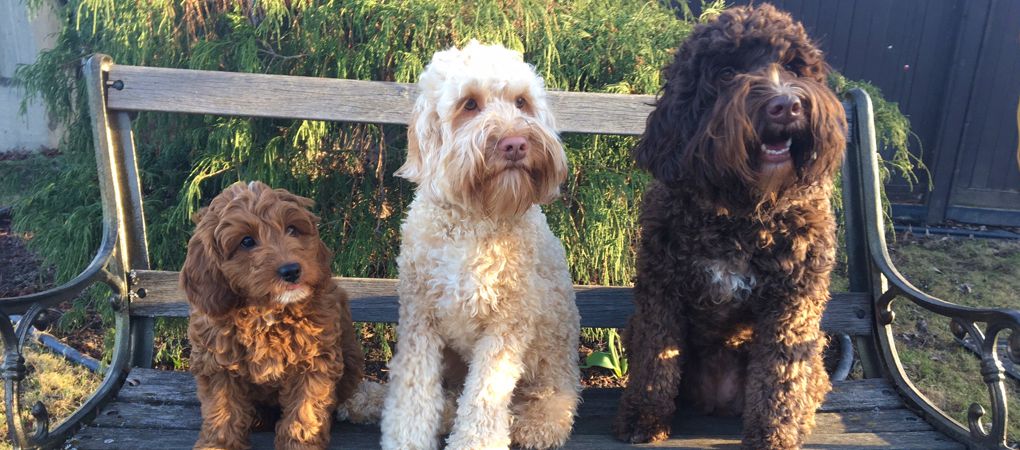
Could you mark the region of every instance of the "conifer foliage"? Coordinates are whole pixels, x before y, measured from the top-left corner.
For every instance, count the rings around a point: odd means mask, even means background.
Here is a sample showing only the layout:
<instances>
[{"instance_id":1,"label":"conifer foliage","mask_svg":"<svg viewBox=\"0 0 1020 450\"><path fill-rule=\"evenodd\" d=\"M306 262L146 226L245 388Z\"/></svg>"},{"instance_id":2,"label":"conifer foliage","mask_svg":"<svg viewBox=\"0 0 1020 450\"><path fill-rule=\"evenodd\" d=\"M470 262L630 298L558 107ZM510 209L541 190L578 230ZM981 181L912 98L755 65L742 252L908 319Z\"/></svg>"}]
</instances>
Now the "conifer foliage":
<instances>
[{"instance_id":1,"label":"conifer foliage","mask_svg":"<svg viewBox=\"0 0 1020 450\"><path fill-rule=\"evenodd\" d=\"M660 69L671 60L676 46L699 19L660 3L628 0L571 0L556 2L521 0L412 0L408 1L340 0L70 0L58 7L64 20L55 49L42 53L36 63L19 68L16 81L29 93L43 100L54 118L66 127L58 159L47 164L52 176L38 177L17 206L16 229L33 231L32 246L59 269L58 278L65 281L88 263L100 240L98 186L80 62L92 52L108 53L120 64L387 81L414 82L434 52L475 39L520 50L552 90L654 94L661 85ZM414 187L391 175L405 157L405 127L338 123L152 113L140 113L133 122L146 208L150 255L154 268L179 269L191 227L189 216L224 187L238 180L259 180L313 198L323 222L320 233L335 252L334 271L343 276L394 277L399 225ZM635 169L629 154L632 138L565 135L570 171L562 200L546 207L552 228L564 242L576 283L627 284L632 278L638 202L649 177ZM894 106L876 98L891 114L879 127L900 162L906 157L907 122ZM909 174L913 167L909 164L895 167Z\"/></svg>"}]
</instances>

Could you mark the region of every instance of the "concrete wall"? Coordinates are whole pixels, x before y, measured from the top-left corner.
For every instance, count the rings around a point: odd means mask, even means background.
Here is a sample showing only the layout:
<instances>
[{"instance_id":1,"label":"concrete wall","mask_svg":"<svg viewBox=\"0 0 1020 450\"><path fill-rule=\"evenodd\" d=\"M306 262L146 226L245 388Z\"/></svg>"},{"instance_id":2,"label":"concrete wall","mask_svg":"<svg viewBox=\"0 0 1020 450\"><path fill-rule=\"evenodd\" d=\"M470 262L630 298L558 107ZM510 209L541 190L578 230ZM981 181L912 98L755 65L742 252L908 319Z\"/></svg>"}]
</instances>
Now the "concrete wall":
<instances>
[{"instance_id":1,"label":"concrete wall","mask_svg":"<svg viewBox=\"0 0 1020 450\"><path fill-rule=\"evenodd\" d=\"M23 0L0 0L0 153L16 150L36 150L55 148L59 143L60 131L49 119L45 109L38 100L28 108L25 115L19 115L19 109L23 96L21 90L11 85L15 69L20 64L28 64L34 62L40 50L52 48L59 25L56 17L48 2L35 13L28 12Z\"/></svg>"}]
</instances>

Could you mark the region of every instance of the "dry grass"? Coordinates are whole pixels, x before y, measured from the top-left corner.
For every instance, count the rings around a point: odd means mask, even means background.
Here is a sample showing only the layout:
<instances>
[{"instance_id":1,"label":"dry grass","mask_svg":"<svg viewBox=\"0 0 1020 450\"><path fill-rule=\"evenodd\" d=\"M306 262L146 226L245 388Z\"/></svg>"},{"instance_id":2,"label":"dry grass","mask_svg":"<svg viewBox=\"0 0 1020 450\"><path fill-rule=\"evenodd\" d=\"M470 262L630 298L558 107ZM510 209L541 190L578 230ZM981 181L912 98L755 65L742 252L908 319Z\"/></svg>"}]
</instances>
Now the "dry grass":
<instances>
[{"instance_id":1,"label":"dry grass","mask_svg":"<svg viewBox=\"0 0 1020 450\"><path fill-rule=\"evenodd\" d=\"M917 238L906 235L891 250L892 258L906 278L919 288L941 299L962 305L980 307L999 307L1020 309L1020 241L982 240L964 238L934 237ZM894 327L899 353L906 371L914 383L934 404L962 423L966 423L966 411L974 401L979 403L991 414L988 391L982 380L978 358L957 343L949 329L949 320L926 311L903 299L893 304L896 315ZM1006 386L1011 411L1008 432L1012 440L1020 436L1020 382L1007 377Z\"/></svg>"},{"instance_id":2,"label":"dry grass","mask_svg":"<svg viewBox=\"0 0 1020 450\"><path fill-rule=\"evenodd\" d=\"M102 379L100 375L93 373L82 367L70 363L62 357L44 350L33 344L26 344L24 356L29 371L22 400L25 409L22 413L29 419L32 418L27 413L35 402L40 401L44 404L51 417L51 429L56 427L62 420L72 414L98 387ZM0 432L4 438L0 442L0 450L10 449L11 445L7 439L7 413L5 404L0 401Z\"/></svg>"}]
</instances>

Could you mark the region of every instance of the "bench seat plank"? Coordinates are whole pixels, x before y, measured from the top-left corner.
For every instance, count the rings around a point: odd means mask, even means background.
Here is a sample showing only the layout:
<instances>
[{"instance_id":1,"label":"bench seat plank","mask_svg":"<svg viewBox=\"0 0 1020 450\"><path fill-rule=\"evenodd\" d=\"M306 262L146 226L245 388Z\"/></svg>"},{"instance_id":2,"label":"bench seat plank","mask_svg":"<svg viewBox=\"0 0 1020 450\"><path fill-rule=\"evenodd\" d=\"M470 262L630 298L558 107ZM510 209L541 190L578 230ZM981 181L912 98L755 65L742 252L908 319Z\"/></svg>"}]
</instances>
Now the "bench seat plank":
<instances>
[{"instance_id":1,"label":"bench seat plank","mask_svg":"<svg viewBox=\"0 0 1020 450\"><path fill-rule=\"evenodd\" d=\"M900 450L962 450L966 447L934 431L914 431L908 432L853 433L837 434L812 434L803 449L846 450L886 449L893 448ZM135 429L88 427L80 432L69 444L79 450L143 449L150 450L180 450L191 449L197 437L198 430L139 430ZM593 435L576 435L562 448L566 450L617 450L645 448L722 449L740 449L740 436L692 436L676 435L665 441L656 444L634 445L622 444L607 434ZM378 449L379 432L373 427L340 424L335 426L329 449ZM251 441L253 449L273 449L273 434L266 432L252 433Z\"/></svg>"},{"instance_id":2,"label":"bench seat plank","mask_svg":"<svg viewBox=\"0 0 1020 450\"><path fill-rule=\"evenodd\" d=\"M156 405L198 405L195 383L190 373L153 369L133 368L116 398L116 402L133 403L144 403ZM819 410L823 412L852 411L865 411L901 408L902 402L889 382L883 379L864 379L836 383ZM613 389L587 389L585 393L585 402L581 407L583 412L587 407L593 410L610 410L615 412L619 394Z\"/></svg>"},{"instance_id":3,"label":"bench seat plank","mask_svg":"<svg viewBox=\"0 0 1020 450\"><path fill-rule=\"evenodd\" d=\"M579 285L575 287L582 326L601 328L624 328L633 311L632 288L626 287L586 286ZM135 316L154 317L187 317L188 306L178 285L178 272L166 271L136 271L135 290L144 289L144 297L132 301L131 314ZM343 278L335 278L351 297L352 314L356 322L396 322L398 318L398 301L395 279ZM865 293L834 293L822 319L822 329L832 333L844 333L855 336L870 335L873 331L869 301Z\"/></svg>"},{"instance_id":4,"label":"bench seat plank","mask_svg":"<svg viewBox=\"0 0 1020 450\"><path fill-rule=\"evenodd\" d=\"M196 430L200 428L201 420L198 403L180 404L160 404L125 402L118 401L107 406L93 422L93 426L109 428ZM816 433L829 434L880 432L929 431L933 428L910 411L901 407L896 409L884 409L861 411L819 412L816 419L818 426ZM673 434L686 435L735 435L740 433L741 423L739 417L716 417L688 414L679 416L673 429ZM617 407L620 391L615 389L608 392L614 403L601 402L599 408L587 404L590 397L602 393L584 392L585 401L578 410L583 419L575 424L574 434L600 434L609 430Z\"/></svg>"},{"instance_id":5,"label":"bench seat plank","mask_svg":"<svg viewBox=\"0 0 1020 450\"><path fill-rule=\"evenodd\" d=\"M131 373L115 401L103 408L92 425L79 433L70 444L79 449L107 449L128 448L165 449L190 448L196 438L201 421L194 381L190 373L135 368ZM878 379L837 382L817 416L818 427L804 448L857 449L895 446L902 449L962 449L961 445L934 431L931 426L905 408L886 381ZM565 449L611 449L634 448L617 442L607 433L619 401L620 389L590 389L585 391L572 439ZM712 417L680 412L674 424L673 438L663 443L636 448L735 448L739 445L740 419ZM334 429L331 448L378 448L378 427L340 423ZM272 433L254 433L252 441L255 448L272 448Z\"/></svg>"},{"instance_id":6,"label":"bench seat plank","mask_svg":"<svg viewBox=\"0 0 1020 450\"><path fill-rule=\"evenodd\" d=\"M415 84L259 74L114 65L108 78L111 82L121 81L122 88L108 90L108 108L112 110L177 112L203 114L396 124L407 124L418 90ZM654 95L613 94L548 91L548 99L560 132L630 135L641 135L654 102Z\"/></svg>"}]
</instances>

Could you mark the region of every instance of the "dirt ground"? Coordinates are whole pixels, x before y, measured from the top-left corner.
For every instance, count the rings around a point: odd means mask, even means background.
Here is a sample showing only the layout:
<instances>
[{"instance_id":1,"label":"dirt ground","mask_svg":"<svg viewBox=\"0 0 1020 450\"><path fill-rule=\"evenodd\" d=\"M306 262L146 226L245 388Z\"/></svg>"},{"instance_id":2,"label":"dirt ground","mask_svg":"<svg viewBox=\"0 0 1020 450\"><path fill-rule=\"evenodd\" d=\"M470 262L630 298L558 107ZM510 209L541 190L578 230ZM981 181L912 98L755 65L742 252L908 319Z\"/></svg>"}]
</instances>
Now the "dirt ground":
<instances>
[{"instance_id":1,"label":"dirt ground","mask_svg":"<svg viewBox=\"0 0 1020 450\"><path fill-rule=\"evenodd\" d=\"M0 260L5 261L0 267L0 297L9 297L29 294L44 289L52 284L53 276L53 271L40 268L39 258L26 248L21 237L12 235L10 230L11 216L10 207L0 206Z\"/></svg>"}]
</instances>

